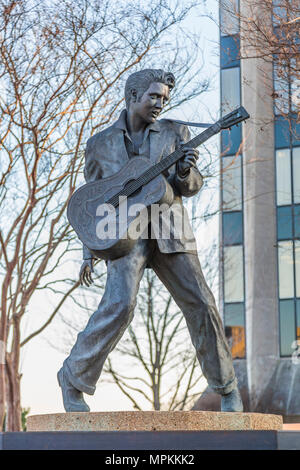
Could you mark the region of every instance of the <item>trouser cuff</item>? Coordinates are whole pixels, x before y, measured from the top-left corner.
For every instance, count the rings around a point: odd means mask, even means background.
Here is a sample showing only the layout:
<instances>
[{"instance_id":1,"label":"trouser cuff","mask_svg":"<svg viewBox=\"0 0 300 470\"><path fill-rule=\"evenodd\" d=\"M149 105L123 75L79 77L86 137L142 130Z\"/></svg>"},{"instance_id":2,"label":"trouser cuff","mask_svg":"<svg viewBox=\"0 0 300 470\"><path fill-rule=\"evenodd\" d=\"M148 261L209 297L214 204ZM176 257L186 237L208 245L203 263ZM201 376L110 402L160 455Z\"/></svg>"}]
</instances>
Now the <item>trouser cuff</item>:
<instances>
[{"instance_id":1,"label":"trouser cuff","mask_svg":"<svg viewBox=\"0 0 300 470\"><path fill-rule=\"evenodd\" d=\"M237 382L237 378L235 377L234 379L225 385L223 386L215 386L210 384L210 386L213 390L215 392L222 395L229 394L232 390L236 389L238 384Z\"/></svg>"},{"instance_id":2,"label":"trouser cuff","mask_svg":"<svg viewBox=\"0 0 300 470\"><path fill-rule=\"evenodd\" d=\"M63 365L64 372L66 375L71 384L78 390L87 394L92 395L95 393L96 387L94 386L87 385L82 382L82 380L72 374L68 365L65 361Z\"/></svg>"}]
</instances>

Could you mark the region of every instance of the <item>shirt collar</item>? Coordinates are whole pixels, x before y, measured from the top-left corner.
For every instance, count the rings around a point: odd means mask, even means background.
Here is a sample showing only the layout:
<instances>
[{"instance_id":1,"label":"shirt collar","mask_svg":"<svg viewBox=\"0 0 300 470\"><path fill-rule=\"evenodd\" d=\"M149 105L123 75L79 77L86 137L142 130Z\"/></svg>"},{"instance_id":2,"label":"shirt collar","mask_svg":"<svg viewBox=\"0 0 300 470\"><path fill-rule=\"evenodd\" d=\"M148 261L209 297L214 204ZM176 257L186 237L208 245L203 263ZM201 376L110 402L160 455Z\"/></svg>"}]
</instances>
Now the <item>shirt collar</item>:
<instances>
[{"instance_id":1,"label":"shirt collar","mask_svg":"<svg viewBox=\"0 0 300 470\"><path fill-rule=\"evenodd\" d=\"M127 127L126 120L127 112L125 108L121 113L118 119L113 125L115 127L120 129L124 131L126 136L130 139L129 133ZM159 121L156 120L155 122L148 125L146 129L146 135L151 129L151 131L160 132L160 125Z\"/></svg>"}]
</instances>

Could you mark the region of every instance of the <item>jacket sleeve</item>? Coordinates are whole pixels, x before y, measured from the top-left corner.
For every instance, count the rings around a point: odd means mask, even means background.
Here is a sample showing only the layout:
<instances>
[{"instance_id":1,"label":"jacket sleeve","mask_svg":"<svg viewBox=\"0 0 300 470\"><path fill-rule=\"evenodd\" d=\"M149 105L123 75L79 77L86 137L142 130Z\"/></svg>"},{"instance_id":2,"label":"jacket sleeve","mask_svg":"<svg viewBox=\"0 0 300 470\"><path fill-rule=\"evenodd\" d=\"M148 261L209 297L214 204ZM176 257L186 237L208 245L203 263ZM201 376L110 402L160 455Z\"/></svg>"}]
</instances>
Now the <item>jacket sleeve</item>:
<instances>
[{"instance_id":1,"label":"jacket sleeve","mask_svg":"<svg viewBox=\"0 0 300 470\"><path fill-rule=\"evenodd\" d=\"M87 183L96 181L102 178L102 171L99 160L95 157L99 153L97 150L97 146L101 146L100 141L97 145L97 140L100 138L96 135L96 136L90 138L87 143L85 153L85 157L84 176Z\"/></svg>"},{"instance_id":2,"label":"jacket sleeve","mask_svg":"<svg viewBox=\"0 0 300 470\"><path fill-rule=\"evenodd\" d=\"M177 190L182 196L189 197L197 194L203 185L203 180L202 176L197 168L192 167L187 175L183 178L178 175L177 170L177 164L176 166L176 172L174 178L174 184ZM180 141L188 142L191 138L190 132L187 126L180 125L179 130L179 138L177 144L177 148L180 144Z\"/></svg>"},{"instance_id":3,"label":"jacket sleeve","mask_svg":"<svg viewBox=\"0 0 300 470\"><path fill-rule=\"evenodd\" d=\"M84 175L86 183L97 181L95 180L101 179L102 175L102 171L99 163L97 159L95 158L96 154L96 147L95 149L96 141L96 136L90 138L87 143L85 151L85 158ZM95 258L88 248L83 244L83 259L85 260Z\"/></svg>"}]
</instances>

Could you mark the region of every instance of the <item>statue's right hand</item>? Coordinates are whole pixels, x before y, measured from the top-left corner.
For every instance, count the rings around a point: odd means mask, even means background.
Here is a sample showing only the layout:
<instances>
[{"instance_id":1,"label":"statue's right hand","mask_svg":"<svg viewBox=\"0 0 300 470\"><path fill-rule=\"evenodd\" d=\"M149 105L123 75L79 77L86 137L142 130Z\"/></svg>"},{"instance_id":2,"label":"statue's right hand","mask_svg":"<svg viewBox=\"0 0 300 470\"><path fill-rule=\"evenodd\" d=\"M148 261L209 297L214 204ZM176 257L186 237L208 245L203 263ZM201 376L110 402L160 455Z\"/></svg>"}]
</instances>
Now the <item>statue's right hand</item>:
<instances>
[{"instance_id":1,"label":"statue's right hand","mask_svg":"<svg viewBox=\"0 0 300 470\"><path fill-rule=\"evenodd\" d=\"M80 270L79 279L80 279L80 283L81 285L85 284L88 287L94 282L92 278L92 277L91 273L94 272L93 263L93 259L86 259L88 260L84 260Z\"/></svg>"}]
</instances>

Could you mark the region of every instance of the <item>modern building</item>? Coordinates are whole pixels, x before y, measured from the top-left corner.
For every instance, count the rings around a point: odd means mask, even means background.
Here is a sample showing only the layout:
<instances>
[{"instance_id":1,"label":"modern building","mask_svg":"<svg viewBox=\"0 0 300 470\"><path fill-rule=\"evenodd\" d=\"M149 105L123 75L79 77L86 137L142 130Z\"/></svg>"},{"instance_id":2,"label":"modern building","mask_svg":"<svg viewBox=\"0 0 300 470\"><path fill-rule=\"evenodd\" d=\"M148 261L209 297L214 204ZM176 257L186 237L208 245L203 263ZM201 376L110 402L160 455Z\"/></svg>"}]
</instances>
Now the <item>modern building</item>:
<instances>
[{"instance_id":1,"label":"modern building","mask_svg":"<svg viewBox=\"0 0 300 470\"><path fill-rule=\"evenodd\" d=\"M300 139L300 126L297 122L297 100L291 100L294 82L277 77L275 64L251 53L251 58L244 59L249 45L245 36L240 34L240 20L235 11L246 17L250 0L222 0L220 4L220 64L221 110L223 115L242 104L251 116L247 123L222 132L221 139L221 201L220 230L220 307L227 337L230 345L246 411L282 414L285 422L300 422ZM218 398L208 388L194 408L199 409L218 409ZM232 15L227 11L231 3ZM272 13L265 21L272 21Z\"/></svg>"}]
</instances>

